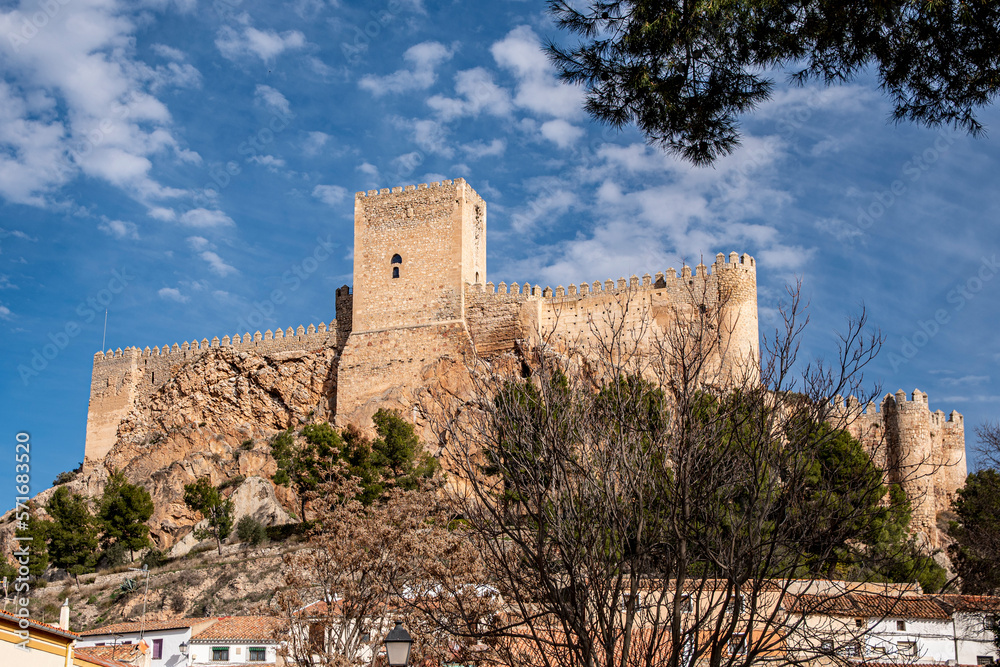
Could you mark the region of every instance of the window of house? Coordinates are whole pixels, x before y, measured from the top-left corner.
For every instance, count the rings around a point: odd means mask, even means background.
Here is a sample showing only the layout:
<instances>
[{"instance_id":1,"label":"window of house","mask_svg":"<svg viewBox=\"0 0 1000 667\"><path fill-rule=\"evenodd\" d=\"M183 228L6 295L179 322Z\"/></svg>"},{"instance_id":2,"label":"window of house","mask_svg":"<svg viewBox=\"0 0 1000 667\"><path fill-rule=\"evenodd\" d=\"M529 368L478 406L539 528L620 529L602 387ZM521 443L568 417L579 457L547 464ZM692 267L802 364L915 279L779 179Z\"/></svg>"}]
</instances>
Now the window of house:
<instances>
[{"instance_id":1,"label":"window of house","mask_svg":"<svg viewBox=\"0 0 1000 667\"><path fill-rule=\"evenodd\" d=\"M741 633L734 633L728 644L730 655L740 655L746 653L746 635Z\"/></svg>"},{"instance_id":2,"label":"window of house","mask_svg":"<svg viewBox=\"0 0 1000 667\"><path fill-rule=\"evenodd\" d=\"M229 661L229 646L225 647L212 647L212 661Z\"/></svg>"},{"instance_id":3,"label":"window of house","mask_svg":"<svg viewBox=\"0 0 1000 667\"><path fill-rule=\"evenodd\" d=\"M864 619L860 618L856 618L855 621L855 626L859 628L864 627Z\"/></svg>"},{"instance_id":4,"label":"window of house","mask_svg":"<svg viewBox=\"0 0 1000 667\"><path fill-rule=\"evenodd\" d=\"M900 656L911 657L915 657L917 654L917 647L916 642L910 641L903 642L897 642L897 649Z\"/></svg>"},{"instance_id":5,"label":"window of house","mask_svg":"<svg viewBox=\"0 0 1000 667\"><path fill-rule=\"evenodd\" d=\"M680 609L682 613L693 613L693 602L691 594L682 594L680 604Z\"/></svg>"},{"instance_id":6,"label":"window of house","mask_svg":"<svg viewBox=\"0 0 1000 667\"><path fill-rule=\"evenodd\" d=\"M732 598L729 601L726 605L724 613L727 614L741 614L743 610L743 602L741 596L737 595Z\"/></svg>"},{"instance_id":7,"label":"window of house","mask_svg":"<svg viewBox=\"0 0 1000 667\"><path fill-rule=\"evenodd\" d=\"M250 662L262 662L266 660L266 647L250 647L248 650Z\"/></svg>"},{"instance_id":8,"label":"window of house","mask_svg":"<svg viewBox=\"0 0 1000 667\"><path fill-rule=\"evenodd\" d=\"M152 659L162 659L162 653L163 639L152 639Z\"/></svg>"},{"instance_id":9,"label":"window of house","mask_svg":"<svg viewBox=\"0 0 1000 667\"><path fill-rule=\"evenodd\" d=\"M896 627L897 631L906 631L906 622L902 620L897 620L896 623Z\"/></svg>"},{"instance_id":10,"label":"window of house","mask_svg":"<svg viewBox=\"0 0 1000 667\"><path fill-rule=\"evenodd\" d=\"M849 657L858 657L860 654L860 645L856 642L851 642L846 644L841 648L840 653L842 656Z\"/></svg>"},{"instance_id":11,"label":"window of house","mask_svg":"<svg viewBox=\"0 0 1000 667\"><path fill-rule=\"evenodd\" d=\"M309 626L309 642L311 649L315 652L321 652L325 651L325 627L320 623L314 623Z\"/></svg>"},{"instance_id":12,"label":"window of house","mask_svg":"<svg viewBox=\"0 0 1000 667\"><path fill-rule=\"evenodd\" d=\"M398 254L394 254L391 261L392 269L392 278L395 279L400 277L400 272L402 261L402 257Z\"/></svg>"},{"instance_id":13,"label":"window of house","mask_svg":"<svg viewBox=\"0 0 1000 667\"><path fill-rule=\"evenodd\" d=\"M832 640L825 640L821 642L820 649L823 653L833 653L834 643Z\"/></svg>"},{"instance_id":14,"label":"window of house","mask_svg":"<svg viewBox=\"0 0 1000 667\"><path fill-rule=\"evenodd\" d=\"M993 663L993 656L977 656L977 665L989 665Z\"/></svg>"}]
</instances>

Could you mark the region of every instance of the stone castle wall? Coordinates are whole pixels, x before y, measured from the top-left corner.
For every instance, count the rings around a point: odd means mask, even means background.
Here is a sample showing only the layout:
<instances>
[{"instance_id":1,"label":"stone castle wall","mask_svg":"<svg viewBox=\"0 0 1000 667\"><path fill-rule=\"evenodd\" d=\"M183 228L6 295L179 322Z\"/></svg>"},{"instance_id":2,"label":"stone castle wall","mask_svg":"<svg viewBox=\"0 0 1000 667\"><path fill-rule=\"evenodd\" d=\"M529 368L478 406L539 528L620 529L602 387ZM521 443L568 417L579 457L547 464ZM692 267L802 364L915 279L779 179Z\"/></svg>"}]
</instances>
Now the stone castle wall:
<instances>
[{"instance_id":1,"label":"stone castle wall","mask_svg":"<svg viewBox=\"0 0 1000 667\"><path fill-rule=\"evenodd\" d=\"M117 441L118 426L140 399L149 396L164 384L180 367L194 362L212 348L227 347L264 354L331 347L340 350L350 333L352 296L348 285L336 290L336 318L333 322L271 331L239 334L183 343L143 349L136 347L98 352L94 356L87 428L84 465L90 468L102 459Z\"/></svg>"},{"instance_id":2,"label":"stone castle wall","mask_svg":"<svg viewBox=\"0 0 1000 667\"><path fill-rule=\"evenodd\" d=\"M915 389L908 400L907 393L900 389L895 395L887 393L879 405L872 403L862 407L853 396L844 402L837 398L838 413L847 421L847 429L870 450L877 453L879 465L891 471L891 481L901 485L910 500L912 511L911 526L922 534L934 548L942 545L944 536L939 529L939 515L950 507L958 490L964 486L967 473L963 416L955 410L946 416L942 410L930 412L927 394Z\"/></svg>"},{"instance_id":3,"label":"stone castle wall","mask_svg":"<svg viewBox=\"0 0 1000 667\"><path fill-rule=\"evenodd\" d=\"M701 264L661 273L551 288L527 284L486 282L486 203L462 178L451 181L360 192L355 196L355 246L354 291L345 286L336 291L336 319L328 324L226 337L143 350L129 348L95 355L88 420L85 466L97 465L116 442L119 425L136 405L163 385L180 368L216 347L229 346L263 354L329 348L335 349L333 390L337 421L361 423L383 402L406 409L415 405L437 362L447 359L462 362L470 352L488 357L512 351L521 340L536 344L541 338L567 346L585 345L596 335L607 334L606 316L628 299L624 325L649 339L667 330L676 319L717 307L722 360L759 360L756 264L751 255L718 254L710 267ZM894 470L913 502L914 526L938 544L938 512L947 507L966 478L964 431L961 414L929 413L926 395L915 391L911 401L901 392L865 409L851 398L840 408L850 415L850 431L884 458L878 462Z\"/></svg>"}]
</instances>

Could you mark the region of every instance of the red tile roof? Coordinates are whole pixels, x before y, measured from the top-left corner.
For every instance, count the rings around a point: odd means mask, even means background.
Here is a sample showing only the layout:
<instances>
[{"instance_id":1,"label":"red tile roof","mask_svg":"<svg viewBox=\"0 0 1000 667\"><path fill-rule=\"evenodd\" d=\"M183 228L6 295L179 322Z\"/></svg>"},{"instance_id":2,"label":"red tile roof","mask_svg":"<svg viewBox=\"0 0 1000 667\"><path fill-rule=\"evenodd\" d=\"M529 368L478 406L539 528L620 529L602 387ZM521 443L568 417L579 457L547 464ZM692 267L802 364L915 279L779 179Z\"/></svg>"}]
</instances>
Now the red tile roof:
<instances>
[{"instance_id":1,"label":"red tile roof","mask_svg":"<svg viewBox=\"0 0 1000 667\"><path fill-rule=\"evenodd\" d=\"M114 646L77 647L74 651L75 656L105 667L134 667L143 656L136 644Z\"/></svg>"},{"instance_id":2,"label":"red tile roof","mask_svg":"<svg viewBox=\"0 0 1000 667\"><path fill-rule=\"evenodd\" d=\"M193 636L192 643L209 643L221 641L249 641L274 642L278 641L284 633L285 623L283 619L271 616L232 616L218 618L215 623Z\"/></svg>"},{"instance_id":3,"label":"red tile roof","mask_svg":"<svg viewBox=\"0 0 1000 667\"><path fill-rule=\"evenodd\" d=\"M959 612L993 612L1000 611L1000 596L968 595L946 594L932 596L937 600L947 609Z\"/></svg>"},{"instance_id":4,"label":"red tile roof","mask_svg":"<svg viewBox=\"0 0 1000 667\"><path fill-rule=\"evenodd\" d=\"M65 638L72 639L76 639L81 635L61 628L56 626L29 619L28 620L30 627L43 631L52 633ZM19 623L22 618L4 610L0 610L0 618L6 619L15 623Z\"/></svg>"},{"instance_id":5,"label":"red tile roof","mask_svg":"<svg viewBox=\"0 0 1000 667\"><path fill-rule=\"evenodd\" d=\"M168 620L147 620L143 623L139 621L123 622L106 625L81 632L79 636L86 637L117 634L137 633L141 630L148 631L189 628L193 628L204 623L213 623L215 619L203 617L199 618L183 618Z\"/></svg>"},{"instance_id":6,"label":"red tile roof","mask_svg":"<svg viewBox=\"0 0 1000 667\"><path fill-rule=\"evenodd\" d=\"M808 614L823 614L836 616L917 618L946 620L951 618L950 613L930 596L920 596L910 595L898 596L848 593L841 595L799 595L790 603L790 611Z\"/></svg>"}]
</instances>

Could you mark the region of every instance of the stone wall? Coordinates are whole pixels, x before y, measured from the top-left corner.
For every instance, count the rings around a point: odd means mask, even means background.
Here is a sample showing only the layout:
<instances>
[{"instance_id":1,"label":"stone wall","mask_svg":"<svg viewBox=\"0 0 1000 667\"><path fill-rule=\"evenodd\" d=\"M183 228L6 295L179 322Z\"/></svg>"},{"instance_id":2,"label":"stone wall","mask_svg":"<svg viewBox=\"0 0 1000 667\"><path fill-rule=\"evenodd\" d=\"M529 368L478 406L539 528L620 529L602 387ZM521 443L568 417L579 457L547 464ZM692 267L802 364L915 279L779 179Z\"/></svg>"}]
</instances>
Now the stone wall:
<instances>
[{"instance_id":1,"label":"stone wall","mask_svg":"<svg viewBox=\"0 0 1000 667\"><path fill-rule=\"evenodd\" d=\"M938 526L942 513L949 510L958 490L964 486L967 473L963 416L955 410L946 416L942 410L930 412L927 394L915 389L909 398L903 390L885 396L877 407L874 402L862 407L853 396L844 402L837 398L838 413L846 420L848 430L876 455L876 463L890 471L890 481L900 484L906 492L912 507L911 528L925 536L931 546L940 547L946 541Z\"/></svg>"},{"instance_id":2,"label":"stone wall","mask_svg":"<svg viewBox=\"0 0 1000 667\"><path fill-rule=\"evenodd\" d=\"M709 270L703 263L693 269L683 265L680 277L672 267L663 273L587 283L543 288L526 283L471 285L466 286L466 320L478 354L488 355L511 350L516 340L546 340L562 345L585 346L608 334L613 324L609 318L624 316L623 326L648 346L679 317L691 316L699 307L722 308L720 320L726 359L757 362L759 356L755 261L752 257L732 252L728 259L720 252Z\"/></svg>"},{"instance_id":3,"label":"stone wall","mask_svg":"<svg viewBox=\"0 0 1000 667\"><path fill-rule=\"evenodd\" d=\"M337 289L337 319L329 323L266 331L217 337L150 348L129 347L95 353L89 404L84 464L88 468L101 461L117 441L119 425L139 400L152 394L183 366L193 363L209 349L227 347L267 354L328 347L341 350L351 327L350 309L352 297L348 286Z\"/></svg>"}]
</instances>

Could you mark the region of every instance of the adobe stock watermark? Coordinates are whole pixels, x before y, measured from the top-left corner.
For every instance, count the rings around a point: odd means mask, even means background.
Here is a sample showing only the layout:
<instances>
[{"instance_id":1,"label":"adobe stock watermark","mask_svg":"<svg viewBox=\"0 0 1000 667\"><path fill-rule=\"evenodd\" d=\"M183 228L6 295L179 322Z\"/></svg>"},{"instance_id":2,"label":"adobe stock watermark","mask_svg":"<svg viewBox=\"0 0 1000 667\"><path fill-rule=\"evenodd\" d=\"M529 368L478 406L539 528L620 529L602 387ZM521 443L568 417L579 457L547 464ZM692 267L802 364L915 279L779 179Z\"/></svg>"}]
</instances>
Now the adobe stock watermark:
<instances>
[{"instance_id":1,"label":"adobe stock watermark","mask_svg":"<svg viewBox=\"0 0 1000 667\"><path fill-rule=\"evenodd\" d=\"M956 140L955 134L941 131L929 147L918 154L914 154L901 168L900 178L895 179L886 190L875 193L867 206L858 206L856 226L866 232L904 195L908 192L910 185L920 180L927 171L949 150Z\"/></svg>"},{"instance_id":2,"label":"adobe stock watermark","mask_svg":"<svg viewBox=\"0 0 1000 667\"><path fill-rule=\"evenodd\" d=\"M984 256L978 268L971 277L951 289L946 296L947 302L953 306L949 309L939 307L931 317L925 320L918 320L916 327L911 335L903 337L899 351L890 353L889 358L893 371L898 371L901 366L914 358L940 331L941 327L950 323L953 315L961 310L981 292L985 287L1000 271L1000 263L996 254L988 257Z\"/></svg>"},{"instance_id":3,"label":"adobe stock watermark","mask_svg":"<svg viewBox=\"0 0 1000 667\"><path fill-rule=\"evenodd\" d=\"M246 139L237 146L236 152L241 156L245 156L243 161L250 164L264 152L265 147L274 142L278 135L290 125L290 117L277 111L273 111L271 116L266 124L248 135ZM234 177L242 174L242 169L238 161L230 160L223 165L219 164L209 169L210 181L206 182L203 188L209 196L213 196L230 185Z\"/></svg>"},{"instance_id":4,"label":"adobe stock watermark","mask_svg":"<svg viewBox=\"0 0 1000 667\"><path fill-rule=\"evenodd\" d=\"M40 0L37 4L38 10L27 15L15 10L15 14L19 15L20 19L17 29L8 33L8 39L15 53L19 53L20 49L24 46L49 24L71 0Z\"/></svg>"},{"instance_id":5,"label":"adobe stock watermark","mask_svg":"<svg viewBox=\"0 0 1000 667\"><path fill-rule=\"evenodd\" d=\"M343 41L340 46L343 54L349 64L354 65L360 62L362 56L367 50L372 41L380 35L383 29L391 23L399 14L402 10L404 3L400 0L389 0L385 8L381 10L371 9L369 15L373 18L366 22L362 28L357 25L350 26L353 31L352 41Z\"/></svg>"},{"instance_id":6,"label":"adobe stock watermark","mask_svg":"<svg viewBox=\"0 0 1000 667\"><path fill-rule=\"evenodd\" d=\"M68 319L61 328L51 331L47 335L48 342L37 348L32 349L30 362L19 364L17 370L24 386L28 386L31 380L47 369L50 363L58 357L82 331L81 320L83 324L89 324L95 320L136 277L125 267L111 271L111 277L103 288L79 303L75 308L75 312L79 319Z\"/></svg>"},{"instance_id":7,"label":"adobe stock watermark","mask_svg":"<svg viewBox=\"0 0 1000 667\"><path fill-rule=\"evenodd\" d=\"M320 265L328 260L337 244L332 241L332 235L328 235L325 239L317 236L317 243L312 253L295 263L281 275L280 283L283 287L273 289L265 300L253 302L253 308L246 318L239 318L237 325L239 331L249 332L257 330L274 314L276 307L286 301L288 293L294 292L319 269Z\"/></svg>"},{"instance_id":8,"label":"adobe stock watermark","mask_svg":"<svg viewBox=\"0 0 1000 667\"><path fill-rule=\"evenodd\" d=\"M15 536L16 548L12 554L17 563L17 575L14 588L15 616L19 617L18 648L28 651L28 643L30 639L29 620L30 585L29 581L31 557L30 548L33 536ZM28 502L30 498L30 434L24 431L16 433L14 450L15 468L15 504L16 526L19 531L28 529L29 513Z\"/></svg>"}]
</instances>

